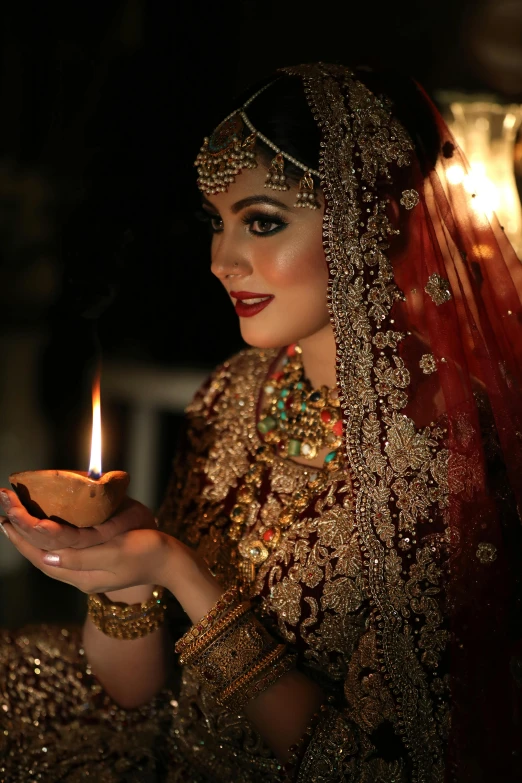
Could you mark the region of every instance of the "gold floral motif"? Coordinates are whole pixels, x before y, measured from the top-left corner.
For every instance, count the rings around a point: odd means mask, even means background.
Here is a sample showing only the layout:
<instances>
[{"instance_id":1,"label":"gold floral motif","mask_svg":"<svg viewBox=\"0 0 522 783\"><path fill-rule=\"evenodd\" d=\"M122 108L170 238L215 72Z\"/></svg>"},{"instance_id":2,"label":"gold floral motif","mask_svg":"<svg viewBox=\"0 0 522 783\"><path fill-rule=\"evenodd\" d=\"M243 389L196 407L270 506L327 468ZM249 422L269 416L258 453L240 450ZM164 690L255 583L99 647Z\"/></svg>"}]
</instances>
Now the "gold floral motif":
<instances>
[{"instance_id":1,"label":"gold floral motif","mask_svg":"<svg viewBox=\"0 0 522 783\"><path fill-rule=\"evenodd\" d=\"M493 562L497 559L497 547L489 542L482 542L477 545L476 555L477 559L483 564L489 564Z\"/></svg>"},{"instance_id":2,"label":"gold floral motif","mask_svg":"<svg viewBox=\"0 0 522 783\"><path fill-rule=\"evenodd\" d=\"M400 204L404 206L408 210L413 209L419 202L419 195L417 191L413 189L409 189L402 192L402 196L400 200Z\"/></svg>"},{"instance_id":3,"label":"gold floral motif","mask_svg":"<svg viewBox=\"0 0 522 783\"><path fill-rule=\"evenodd\" d=\"M434 303L438 306L443 304L451 300L452 296L450 288L449 281L441 276L437 273L433 273L429 278L424 290L431 298Z\"/></svg>"},{"instance_id":4,"label":"gold floral motif","mask_svg":"<svg viewBox=\"0 0 522 783\"><path fill-rule=\"evenodd\" d=\"M424 374L428 375L433 373L437 371L436 360L432 354L424 354L419 362L419 365L422 370Z\"/></svg>"}]
</instances>

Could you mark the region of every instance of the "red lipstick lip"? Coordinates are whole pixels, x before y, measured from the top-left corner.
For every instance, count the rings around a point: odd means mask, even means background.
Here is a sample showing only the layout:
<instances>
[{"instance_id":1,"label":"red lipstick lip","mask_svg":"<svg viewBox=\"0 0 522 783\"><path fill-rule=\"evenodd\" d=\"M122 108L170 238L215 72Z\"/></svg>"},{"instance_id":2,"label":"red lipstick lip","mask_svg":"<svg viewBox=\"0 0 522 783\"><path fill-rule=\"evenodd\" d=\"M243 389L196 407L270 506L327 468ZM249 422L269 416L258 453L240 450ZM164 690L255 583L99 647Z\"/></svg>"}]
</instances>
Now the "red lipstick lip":
<instances>
[{"instance_id":1,"label":"red lipstick lip","mask_svg":"<svg viewBox=\"0 0 522 783\"><path fill-rule=\"evenodd\" d=\"M245 299L265 297L271 297L273 298L271 294L263 293L255 293L244 291L230 291L230 296L236 299L244 300Z\"/></svg>"},{"instance_id":2,"label":"red lipstick lip","mask_svg":"<svg viewBox=\"0 0 522 783\"><path fill-rule=\"evenodd\" d=\"M243 291L239 292L231 291L230 296L237 300L235 306L235 311L239 317L251 317L257 314L267 307L275 297L270 294L264 294L248 292ZM260 298L265 298L265 301L254 304L247 304L243 299Z\"/></svg>"}]
</instances>

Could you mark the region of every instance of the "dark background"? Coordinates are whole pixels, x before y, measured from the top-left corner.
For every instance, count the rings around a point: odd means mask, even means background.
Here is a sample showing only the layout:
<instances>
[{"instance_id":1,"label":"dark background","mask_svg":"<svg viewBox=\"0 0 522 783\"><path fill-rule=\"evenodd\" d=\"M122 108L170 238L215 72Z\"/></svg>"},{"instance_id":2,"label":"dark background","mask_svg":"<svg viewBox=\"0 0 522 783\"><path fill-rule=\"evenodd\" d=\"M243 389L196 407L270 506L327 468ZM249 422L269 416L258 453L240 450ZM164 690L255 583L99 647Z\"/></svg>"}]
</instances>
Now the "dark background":
<instances>
[{"instance_id":1,"label":"dark background","mask_svg":"<svg viewBox=\"0 0 522 783\"><path fill-rule=\"evenodd\" d=\"M213 3L173 2L42 3L21 1L2 4L0 12L0 254L2 289L0 388L11 383L18 335L40 336L33 393L50 433L52 465L77 467L80 441L90 414L90 387L99 338L105 361L115 359L159 365L210 368L241 346L235 315L209 271L208 237L193 215L199 202L192 163L203 138L220 120L230 97L281 65L317 60L393 65L415 75L433 95L440 88L496 93L501 101L522 101L522 0L396 0L392 3L246 1ZM22 579L0 575L0 622L12 624L41 619L63 620L78 616L77 592L49 580L31 569ZM124 409L112 411L112 450L106 470L125 465L125 413ZM165 417L158 494L164 485L178 425L176 416ZM9 464L9 441L0 434L3 464ZM5 423L11 411L3 409L0 420Z\"/></svg>"}]
</instances>

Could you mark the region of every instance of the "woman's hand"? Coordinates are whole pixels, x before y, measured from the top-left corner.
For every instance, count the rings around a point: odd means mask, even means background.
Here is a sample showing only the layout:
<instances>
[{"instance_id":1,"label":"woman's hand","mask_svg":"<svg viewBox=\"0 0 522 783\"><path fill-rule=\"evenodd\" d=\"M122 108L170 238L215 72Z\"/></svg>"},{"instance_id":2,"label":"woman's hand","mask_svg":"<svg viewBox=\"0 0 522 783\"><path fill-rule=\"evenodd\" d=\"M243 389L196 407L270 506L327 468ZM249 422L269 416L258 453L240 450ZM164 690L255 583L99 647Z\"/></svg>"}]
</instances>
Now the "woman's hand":
<instances>
[{"instance_id":1,"label":"woman's hand","mask_svg":"<svg viewBox=\"0 0 522 783\"><path fill-rule=\"evenodd\" d=\"M10 540L19 552L35 566L49 577L69 584L86 593L109 592L139 585L155 584L167 586L165 578L173 549L177 543L173 538L155 529L133 529L115 536L108 541L79 549L70 547L49 552L34 545L16 529L12 523L6 520L3 526Z\"/></svg>"},{"instance_id":2,"label":"woman's hand","mask_svg":"<svg viewBox=\"0 0 522 783\"><path fill-rule=\"evenodd\" d=\"M0 498L7 512L7 519L3 521L3 526L9 538L18 551L46 575L74 586L86 593L111 592L135 586L156 584L166 587L178 600L193 622L199 620L222 594L223 589L209 570L205 562L192 550L176 539L157 530L153 515L144 505L129 499L116 515L98 527L78 529L48 520L37 520L27 512L13 492L2 490Z\"/></svg>"},{"instance_id":3,"label":"woman's hand","mask_svg":"<svg viewBox=\"0 0 522 783\"><path fill-rule=\"evenodd\" d=\"M135 529L156 529L156 523L151 511L142 504L127 497L116 514L101 525L87 528L77 528L71 525L59 523L49 519L39 519L30 515L12 490L2 489L0 493L0 500L7 518L20 536L35 547L45 550L59 550L67 548L80 549L94 546L106 542L123 533Z\"/></svg>"}]
</instances>

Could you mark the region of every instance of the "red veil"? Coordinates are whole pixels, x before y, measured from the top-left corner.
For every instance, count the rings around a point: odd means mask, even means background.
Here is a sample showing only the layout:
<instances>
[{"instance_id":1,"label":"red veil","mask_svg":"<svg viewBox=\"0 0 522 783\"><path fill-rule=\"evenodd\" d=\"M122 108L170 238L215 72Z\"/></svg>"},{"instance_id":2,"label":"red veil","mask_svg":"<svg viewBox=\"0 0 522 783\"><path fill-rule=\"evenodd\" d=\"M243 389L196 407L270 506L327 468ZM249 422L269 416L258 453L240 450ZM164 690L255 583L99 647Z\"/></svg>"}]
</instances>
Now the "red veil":
<instances>
[{"instance_id":1,"label":"red veil","mask_svg":"<svg viewBox=\"0 0 522 783\"><path fill-rule=\"evenodd\" d=\"M329 300L338 353L337 377L345 421L345 447L356 498L358 534L366 560L373 622L378 633L381 669L396 702L401 735L411 758L413 781L522 782L522 541L520 515L522 507L522 267L495 216L489 221L480 206L479 195L469 192L468 164L440 115L421 88L415 89L418 103L438 131L439 149L434 167L396 117L400 117L377 73L319 64L284 70L302 78L309 105L321 130L321 185L325 195L324 244L330 272Z\"/></svg>"}]
</instances>

